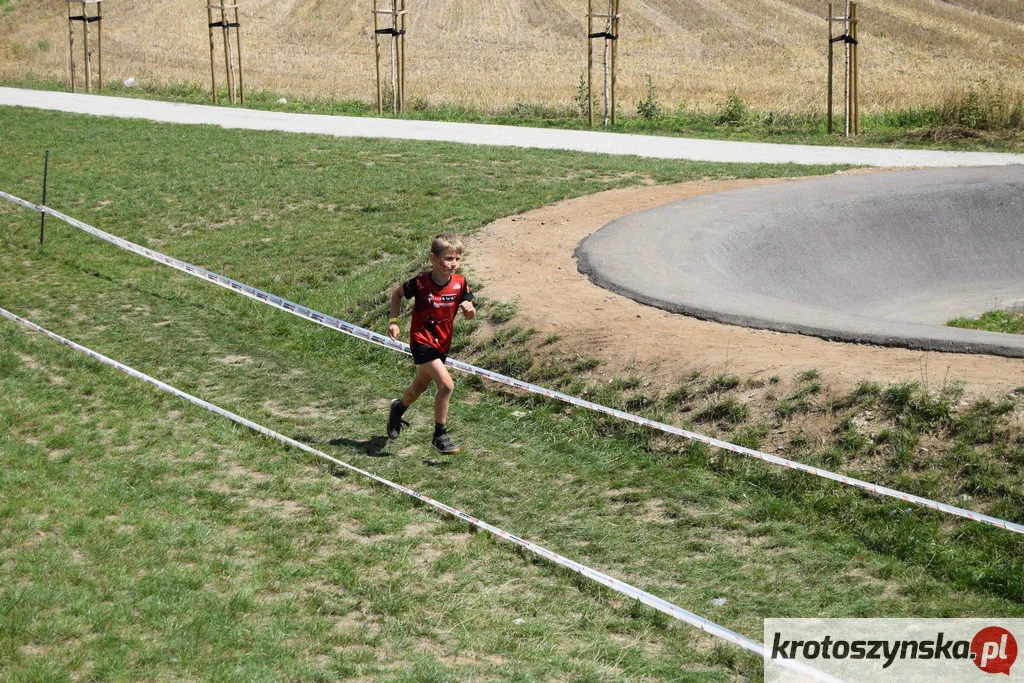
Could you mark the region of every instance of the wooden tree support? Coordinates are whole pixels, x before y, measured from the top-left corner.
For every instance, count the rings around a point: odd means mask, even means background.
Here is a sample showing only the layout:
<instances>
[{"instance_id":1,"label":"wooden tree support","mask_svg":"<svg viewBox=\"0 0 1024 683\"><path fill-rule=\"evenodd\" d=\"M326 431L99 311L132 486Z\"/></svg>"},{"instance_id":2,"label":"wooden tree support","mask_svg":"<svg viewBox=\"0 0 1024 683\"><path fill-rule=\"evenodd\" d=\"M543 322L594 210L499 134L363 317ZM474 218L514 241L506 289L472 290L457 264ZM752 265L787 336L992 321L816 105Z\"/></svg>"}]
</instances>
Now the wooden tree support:
<instances>
[{"instance_id":1,"label":"wooden tree support","mask_svg":"<svg viewBox=\"0 0 1024 683\"><path fill-rule=\"evenodd\" d=\"M845 113L844 134L849 137L858 135L860 131L859 115L858 66L857 49L858 45L857 30L857 3L850 0L846 0L843 16L835 16L835 3L829 2L827 19L829 32L828 53L827 129L829 134L833 134L834 100L833 96L834 84L834 45L838 42L844 42L845 62L845 81L844 85ZM843 34L834 35L833 27L835 23L843 23Z\"/></svg>"},{"instance_id":2,"label":"wooden tree support","mask_svg":"<svg viewBox=\"0 0 1024 683\"><path fill-rule=\"evenodd\" d=\"M225 4L224 0L217 4L212 4L207 4L210 49L211 83L214 104L218 102L216 71L216 52L215 35L219 30L223 39L224 64L229 101L233 104L237 101L244 105L242 54L240 34L239 4ZM235 48L232 51L232 30L234 34ZM234 75L237 68L237 83ZM233 21L229 18L233 11Z\"/></svg>"},{"instance_id":3,"label":"wooden tree support","mask_svg":"<svg viewBox=\"0 0 1024 683\"><path fill-rule=\"evenodd\" d=\"M378 114L383 114L385 100L381 70L381 36L389 36L391 60L390 64L391 110L396 115L405 112L405 21L406 17L405 0L383 0L383 7L380 0L373 0L373 9L375 58ZM389 18L390 21L385 20L382 27L381 17Z\"/></svg>"},{"instance_id":4,"label":"wooden tree support","mask_svg":"<svg viewBox=\"0 0 1024 683\"><path fill-rule=\"evenodd\" d=\"M620 7L620 0L607 0L607 12L594 14L594 0L588 0L587 29L588 54L587 61L587 105L589 125L594 127L593 94L593 40L603 39L603 91L604 125L616 125L616 110L615 101L617 42L619 37ZM603 30L599 31L594 30L595 19L603 20Z\"/></svg>"},{"instance_id":5,"label":"wooden tree support","mask_svg":"<svg viewBox=\"0 0 1024 683\"><path fill-rule=\"evenodd\" d=\"M68 12L71 88L72 92L76 92L76 64L74 40L74 22L81 22L83 32L84 78L86 91L91 93L92 51L90 44L90 38L89 25L95 22L97 35L96 52L98 64L98 89L102 91L103 82L102 75L102 0L68 0ZM95 5L95 14L90 15L88 9L89 5ZM74 14L73 8L76 4L80 6L80 14Z\"/></svg>"}]
</instances>

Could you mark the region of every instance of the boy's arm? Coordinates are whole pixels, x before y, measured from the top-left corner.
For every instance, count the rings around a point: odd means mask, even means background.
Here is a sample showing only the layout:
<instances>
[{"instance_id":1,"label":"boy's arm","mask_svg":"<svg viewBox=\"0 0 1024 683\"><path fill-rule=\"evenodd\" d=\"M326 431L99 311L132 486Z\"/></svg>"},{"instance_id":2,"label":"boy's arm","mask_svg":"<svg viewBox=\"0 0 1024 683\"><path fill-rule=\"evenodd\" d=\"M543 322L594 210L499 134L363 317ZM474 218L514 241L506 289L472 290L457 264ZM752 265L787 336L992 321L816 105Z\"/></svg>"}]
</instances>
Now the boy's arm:
<instances>
[{"instance_id":1,"label":"boy's arm","mask_svg":"<svg viewBox=\"0 0 1024 683\"><path fill-rule=\"evenodd\" d=\"M390 318L387 330L387 336L393 340L397 340L401 332L401 329L398 323L398 316L400 309L402 300L404 297L404 288L400 284L392 293L390 304Z\"/></svg>"},{"instance_id":2,"label":"boy's arm","mask_svg":"<svg viewBox=\"0 0 1024 683\"><path fill-rule=\"evenodd\" d=\"M465 283L465 287L463 293L463 297L459 307L467 321L472 319L475 315L475 307L473 303L474 294L468 283Z\"/></svg>"}]
</instances>

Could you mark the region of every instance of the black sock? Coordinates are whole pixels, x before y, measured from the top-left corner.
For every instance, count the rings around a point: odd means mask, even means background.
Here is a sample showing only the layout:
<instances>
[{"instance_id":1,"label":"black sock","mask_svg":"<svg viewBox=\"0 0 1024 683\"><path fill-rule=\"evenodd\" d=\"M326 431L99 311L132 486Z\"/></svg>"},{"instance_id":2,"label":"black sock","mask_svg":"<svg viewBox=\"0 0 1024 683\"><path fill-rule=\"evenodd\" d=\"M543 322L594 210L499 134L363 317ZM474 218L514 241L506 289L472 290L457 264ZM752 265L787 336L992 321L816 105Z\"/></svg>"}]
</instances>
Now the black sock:
<instances>
[{"instance_id":1,"label":"black sock","mask_svg":"<svg viewBox=\"0 0 1024 683\"><path fill-rule=\"evenodd\" d=\"M447 432L446 425L441 423L435 423L434 437L437 437Z\"/></svg>"},{"instance_id":2,"label":"black sock","mask_svg":"<svg viewBox=\"0 0 1024 683\"><path fill-rule=\"evenodd\" d=\"M404 415L408 407L404 405L400 398L398 401L397 411L399 416Z\"/></svg>"}]
</instances>

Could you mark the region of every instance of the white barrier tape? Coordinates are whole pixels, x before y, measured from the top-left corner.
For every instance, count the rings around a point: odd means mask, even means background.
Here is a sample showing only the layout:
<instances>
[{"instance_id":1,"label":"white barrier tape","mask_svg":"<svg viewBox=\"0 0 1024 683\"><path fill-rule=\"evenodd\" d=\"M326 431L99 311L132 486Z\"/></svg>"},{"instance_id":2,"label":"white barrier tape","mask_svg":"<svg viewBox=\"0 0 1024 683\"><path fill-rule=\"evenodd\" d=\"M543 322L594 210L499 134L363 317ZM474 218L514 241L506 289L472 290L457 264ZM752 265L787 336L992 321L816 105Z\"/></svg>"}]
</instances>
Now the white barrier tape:
<instances>
[{"instance_id":1,"label":"white barrier tape","mask_svg":"<svg viewBox=\"0 0 1024 683\"><path fill-rule=\"evenodd\" d=\"M551 398L715 447L855 487L879 495L898 499L1014 532L1024 534L1024 525L969 510L758 451L652 420L509 377L449 358L447 364L454 368L512 387ZM130 251L306 319L382 346L409 353L408 345L247 285L149 249L112 235L48 207L39 206L0 191L0 196L33 210L47 213L98 238Z\"/></svg>"},{"instance_id":2,"label":"white barrier tape","mask_svg":"<svg viewBox=\"0 0 1024 683\"><path fill-rule=\"evenodd\" d=\"M0 307L0 315L19 324L159 389L262 434L308 453L339 467L361 475L383 485L415 498L433 507L586 577L619 593L758 655L763 658L765 652L764 645L636 587L582 564L561 556L528 540L519 537L461 511L401 485L333 457L321 451L185 392L39 326ZM795 671L819 681L835 681L839 680L799 663L785 660L778 662L790 666Z\"/></svg>"}]
</instances>

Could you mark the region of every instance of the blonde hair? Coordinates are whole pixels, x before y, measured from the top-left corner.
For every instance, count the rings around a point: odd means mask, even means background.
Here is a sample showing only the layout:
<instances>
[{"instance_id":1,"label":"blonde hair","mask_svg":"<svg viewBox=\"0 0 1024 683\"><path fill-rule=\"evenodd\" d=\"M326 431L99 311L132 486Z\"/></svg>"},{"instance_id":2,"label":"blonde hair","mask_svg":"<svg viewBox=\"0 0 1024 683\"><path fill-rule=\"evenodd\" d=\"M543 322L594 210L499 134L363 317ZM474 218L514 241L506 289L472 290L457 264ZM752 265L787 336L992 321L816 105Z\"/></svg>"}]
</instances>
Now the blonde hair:
<instances>
[{"instance_id":1,"label":"blonde hair","mask_svg":"<svg viewBox=\"0 0 1024 683\"><path fill-rule=\"evenodd\" d=\"M440 256L449 251L461 255L463 252L463 245L460 239L454 234L445 232L437 235L433 238L431 245L431 253Z\"/></svg>"}]
</instances>

